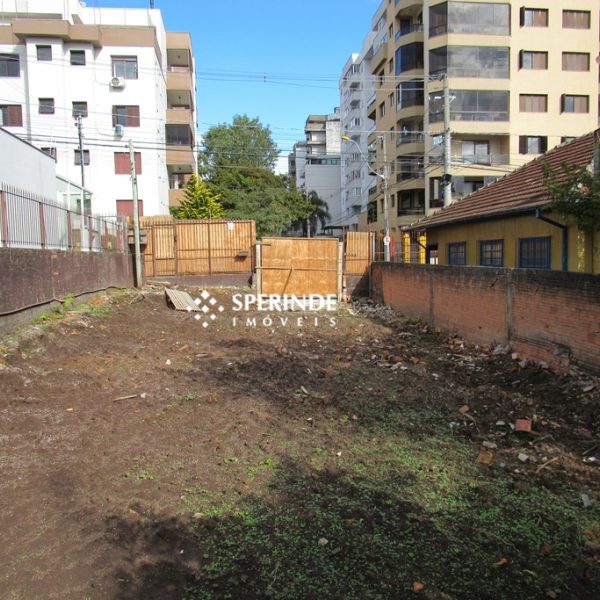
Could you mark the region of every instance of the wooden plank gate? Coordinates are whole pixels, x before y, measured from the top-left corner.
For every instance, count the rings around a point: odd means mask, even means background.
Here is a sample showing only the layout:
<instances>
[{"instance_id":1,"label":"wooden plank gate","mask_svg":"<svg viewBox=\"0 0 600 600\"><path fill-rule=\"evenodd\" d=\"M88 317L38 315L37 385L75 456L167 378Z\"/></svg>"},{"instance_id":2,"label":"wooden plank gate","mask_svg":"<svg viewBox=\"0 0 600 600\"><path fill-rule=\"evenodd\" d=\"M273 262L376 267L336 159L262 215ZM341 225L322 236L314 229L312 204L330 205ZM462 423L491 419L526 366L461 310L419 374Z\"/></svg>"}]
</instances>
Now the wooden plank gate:
<instances>
[{"instance_id":1,"label":"wooden plank gate","mask_svg":"<svg viewBox=\"0 0 600 600\"><path fill-rule=\"evenodd\" d=\"M345 236L344 245L344 279L343 283L345 299L360 296L368 296L370 292L370 266L374 259L375 245L375 238L373 232L347 232Z\"/></svg>"},{"instance_id":2,"label":"wooden plank gate","mask_svg":"<svg viewBox=\"0 0 600 600\"><path fill-rule=\"evenodd\" d=\"M147 231L147 244L144 251L144 271L146 277L248 273L252 272L254 268L255 221L199 220L175 220L166 218L142 217L141 228Z\"/></svg>"},{"instance_id":3,"label":"wooden plank gate","mask_svg":"<svg viewBox=\"0 0 600 600\"><path fill-rule=\"evenodd\" d=\"M257 248L257 271L258 279L257 288L259 294L273 295L294 295L300 297L316 294L324 296L335 295L340 299L342 294L342 260L343 256L341 244L337 238L264 238Z\"/></svg>"}]
</instances>

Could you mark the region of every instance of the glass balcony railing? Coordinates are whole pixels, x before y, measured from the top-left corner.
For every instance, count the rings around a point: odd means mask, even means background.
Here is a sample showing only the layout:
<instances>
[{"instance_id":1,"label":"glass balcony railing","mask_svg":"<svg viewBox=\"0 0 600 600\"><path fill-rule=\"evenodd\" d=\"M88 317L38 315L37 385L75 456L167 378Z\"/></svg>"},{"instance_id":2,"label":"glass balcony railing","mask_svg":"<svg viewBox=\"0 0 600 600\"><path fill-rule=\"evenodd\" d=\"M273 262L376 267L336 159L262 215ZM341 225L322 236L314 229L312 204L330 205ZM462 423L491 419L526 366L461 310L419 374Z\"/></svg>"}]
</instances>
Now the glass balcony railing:
<instances>
[{"instance_id":1,"label":"glass balcony railing","mask_svg":"<svg viewBox=\"0 0 600 600\"><path fill-rule=\"evenodd\" d=\"M395 39L397 40L402 37L411 33L418 32L423 32L423 24L417 23L408 25L403 26L397 31L395 35Z\"/></svg>"}]
</instances>

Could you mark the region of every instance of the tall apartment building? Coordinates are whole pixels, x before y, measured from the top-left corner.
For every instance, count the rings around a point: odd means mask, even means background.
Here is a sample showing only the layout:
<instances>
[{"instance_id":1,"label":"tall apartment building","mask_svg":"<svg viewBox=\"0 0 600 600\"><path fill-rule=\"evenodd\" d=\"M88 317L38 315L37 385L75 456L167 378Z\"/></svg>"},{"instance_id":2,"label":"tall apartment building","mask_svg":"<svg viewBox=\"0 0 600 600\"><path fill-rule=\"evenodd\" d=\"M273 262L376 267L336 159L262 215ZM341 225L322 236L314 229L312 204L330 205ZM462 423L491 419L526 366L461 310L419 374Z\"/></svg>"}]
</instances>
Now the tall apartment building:
<instances>
[{"instance_id":1,"label":"tall apartment building","mask_svg":"<svg viewBox=\"0 0 600 600\"><path fill-rule=\"evenodd\" d=\"M451 198L455 200L485 185L566 140L592 131L598 125L599 83L598 71L600 4L595 0L537 0L501 1L386 0L388 40L371 60L372 73L376 76L376 100L370 111L378 132L369 136L376 152L376 168L383 173L385 154L389 187L388 215L392 238L403 224L414 222L427 212L446 203L440 182L451 176ZM380 185L372 188L368 212L361 215L361 228L382 231L384 227L384 196ZM449 164L444 165L446 139L451 140ZM445 112L448 117L449 137L445 135ZM448 83L448 93L444 92L444 78Z\"/></svg>"},{"instance_id":2,"label":"tall apartment building","mask_svg":"<svg viewBox=\"0 0 600 600\"><path fill-rule=\"evenodd\" d=\"M375 89L374 78L371 72L371 59L378 51L382 43L387 42L386 16L387 12L387 0L383 0L373 17L371 29L365 38L360 53L352 54L344 66L339 83L341 115L341 129L342 135L349 137L351 141L342 143L341 178L342 193L341 198L342 224L349 229L357 229L359 214L367 210L368 192L375 182L368 165L368 136L375 128L375 122L368 117L368 106L375 103Z\"/></svg>"},{"instance_id":3,"label":"tall apartment building","mask_svg":"<svg viewBox=\"0 0 600 600\"><path fill-rule=\"evenodd\" d=\"M0 116L4 127L52 155L56 160L58 173L74 181L80 181L82 160L86 188L93 192L93 211L106 214L132 214L133 207L128 140L133 141L141 211L147 215L168 213L169 204L176 203L182 187L197 167L195 145L195 85L193 52L189 33L166 33L160 10L87 8L82 0L32 0L16 2L0 1ZM81 117L83 152L79 149L77 117Z\"/></svg>"},{"instance_id":4,"label":"tall apartment building","mask_svg":"<svg viewBox=\"0 0 600 600\"><path fill-rule=\"evenodd\" d=\"M339 108L335 108L333 113L326 115L310 114L305 122L305 140L296 143L292 152L288 157L288 166L290 175L295 176L296 188L307 193L314 191L327 203L330 215L328 225L333 231L342 229L342 222L340 184L340 148L341 136Z\"/></svg>"}]
</instances>

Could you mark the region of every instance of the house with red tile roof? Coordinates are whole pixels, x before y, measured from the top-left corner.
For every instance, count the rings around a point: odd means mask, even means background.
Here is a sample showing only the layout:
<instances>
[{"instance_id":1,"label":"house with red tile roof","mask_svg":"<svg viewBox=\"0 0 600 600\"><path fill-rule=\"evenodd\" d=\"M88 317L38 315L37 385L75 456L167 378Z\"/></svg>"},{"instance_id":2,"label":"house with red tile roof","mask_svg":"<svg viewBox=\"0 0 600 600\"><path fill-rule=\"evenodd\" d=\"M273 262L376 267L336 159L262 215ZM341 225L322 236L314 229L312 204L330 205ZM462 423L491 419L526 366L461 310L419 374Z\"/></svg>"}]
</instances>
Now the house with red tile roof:
<instances>
[{"instance_id":1,"label":"house with red tile roof","mask_svg":"<svg viewBox=\"0 0 600 600\"><path fill-rule=\"evenodd\" d=\"M548 165L560 180L563 164L585 166L600 172L600 129L552 149L508 175L405 229L414 237L426 234L427 256L439 264L452 265L548 269L592 273L600 273L600 231L587 233L579 229L575 223L567 221L551 210L551 198L545 184L544 165Z\"/></svg>"}]
</instances>

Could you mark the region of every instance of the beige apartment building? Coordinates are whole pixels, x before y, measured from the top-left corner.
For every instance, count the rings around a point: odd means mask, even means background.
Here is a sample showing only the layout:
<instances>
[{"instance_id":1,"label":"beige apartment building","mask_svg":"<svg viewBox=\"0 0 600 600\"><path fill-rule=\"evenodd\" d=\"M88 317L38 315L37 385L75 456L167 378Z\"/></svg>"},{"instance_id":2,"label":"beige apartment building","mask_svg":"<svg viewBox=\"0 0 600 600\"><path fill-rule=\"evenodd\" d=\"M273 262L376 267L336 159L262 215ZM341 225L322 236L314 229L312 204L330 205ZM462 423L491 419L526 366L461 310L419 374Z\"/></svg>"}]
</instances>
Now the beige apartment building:
<instances>
[{"instance_id":1,"label":"beige apartment building","mask_svg":"<svg viewBox=\"0 0 600 600\"><path fill-rule=\"evenodd\" d=\"M439 0L387 0L387 36L370 63L376 89L366 113L377 124L369 139L375 169L383 175L369 191L368 212L360 214L359 229L384 232L386 214L393 245L399 242L399 228L494 181L554 146L595 129L599 121L600 3L596 0L443 1ZM446 195L444 181L451 180L450 193ZM386 203L384 193L386 180L388 190ZM445 152L450 139L450 152Z\"/></svg>"}]
</instances>

